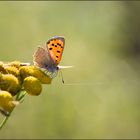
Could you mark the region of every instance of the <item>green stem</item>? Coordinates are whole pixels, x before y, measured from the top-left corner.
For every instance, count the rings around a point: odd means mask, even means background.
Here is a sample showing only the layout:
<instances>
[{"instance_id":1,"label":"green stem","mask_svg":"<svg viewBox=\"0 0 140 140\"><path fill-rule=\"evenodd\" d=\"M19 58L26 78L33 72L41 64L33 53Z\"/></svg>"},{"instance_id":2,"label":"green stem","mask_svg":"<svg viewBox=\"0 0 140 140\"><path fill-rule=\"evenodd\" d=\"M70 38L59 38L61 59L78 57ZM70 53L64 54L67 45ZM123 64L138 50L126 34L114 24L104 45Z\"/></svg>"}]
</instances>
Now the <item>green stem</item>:
<instances>
[{"instance_id":1,"label":"green stem","mask_svg":"<svg viewBox=\"0 0 140 140\"><path fill-rule=\"evenodd\" d=\"M21 93L21 91L19 91L16 96L15 100L18 101L18 99Z\"/></svg>"},{"instance_id":2,"label":"green stem","mask_svg":"<svg viewBox=\"0 0 140 140\"><path fill-rule=\"evenodd\" d=\"M27 93L25 91L22 95L17 98L17 101L21 101L25 96Z\"/></svg>"},{"instance_id":3,"label":"green stem","mask_svg":"<svg viewBox=\"0 0 140 140\"><path fill-rule=\"evenodd\" d=\"M0 131L6 123L11 114L15 107L11 110L11 113L10 111L8 116L5 116L5 117L1 123L0 126ZM16 101L22 101L26 94L26 92L24 92L20 97L20 93L22 92L19 92L16 97Z\"/></svg>"},{"instance_id":4,"label":"green stem","mask_svg":"<svg viewBox=\"0 0 140 140\"><path fill-rule=\"evenodd\" d=\"M10 116L5 116L5 117L1 123L0 126L0 131L2 129L9 117Z\"/></svg>"},{"instance_id":5,"label":"green stem","mask_svg":"<svg viewBox=\"0 0 140 140\"><path fill-rule=\"evenodd\" d=\"M1 123L0 126L0 131L6 123L12 112L14 108L13 108L9 114L9 116L5 116L5 117Z\"/></svg>"}]
</instances>

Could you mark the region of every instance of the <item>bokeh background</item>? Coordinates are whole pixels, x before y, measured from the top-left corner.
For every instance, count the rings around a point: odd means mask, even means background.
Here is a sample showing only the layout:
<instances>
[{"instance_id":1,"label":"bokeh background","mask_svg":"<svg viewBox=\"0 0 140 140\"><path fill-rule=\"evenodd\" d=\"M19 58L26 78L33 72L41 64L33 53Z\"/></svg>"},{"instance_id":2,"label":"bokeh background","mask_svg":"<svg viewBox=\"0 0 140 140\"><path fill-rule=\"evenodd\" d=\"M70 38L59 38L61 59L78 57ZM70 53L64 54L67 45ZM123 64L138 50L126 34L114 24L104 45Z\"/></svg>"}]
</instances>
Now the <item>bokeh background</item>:
<instances>
[{"instance_id":1,"label":"bokeh background","mask_svg":"<svg viewBox=\"0 0 140 140\"><path fill-rule=\"evenodd\" d=\"M64 36L66 40L66 44L61 63L61 65L74 65L74 68L62 70L65 84L62 84L61 80L61 76L58 75L53 81L51 85L43 85L43 91L41 95L36 97L30 96L26 96L25 101L15 109L4 128L0 132L0 138L25 138L23 139L30 138L66 138L64 139L76 138L140 138L140 52L140 2L124 1L80 1L20 1L22 2L14 1L0 1L0 61L7 62L17 60L24 62L32 62L32 55L39 45L43 45L47 40L53 36L60 35ZM2 120L2 115L0 115L0 120Z\"/></svg>"}]
</instances>

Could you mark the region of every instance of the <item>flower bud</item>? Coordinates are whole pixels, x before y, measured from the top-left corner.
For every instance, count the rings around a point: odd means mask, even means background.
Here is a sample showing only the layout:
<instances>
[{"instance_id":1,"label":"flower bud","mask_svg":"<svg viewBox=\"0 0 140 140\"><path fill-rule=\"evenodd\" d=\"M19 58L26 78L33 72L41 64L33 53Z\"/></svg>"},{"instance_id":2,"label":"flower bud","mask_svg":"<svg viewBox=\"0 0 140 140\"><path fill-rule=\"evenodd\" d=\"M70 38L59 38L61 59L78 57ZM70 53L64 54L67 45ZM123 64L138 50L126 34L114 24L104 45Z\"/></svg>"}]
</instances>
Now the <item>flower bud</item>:
<instances>
[{"instance_id":1,"label":"flower bud","mask_svg":"<svg viewBox=\"0 0 140 140\"><path fill-rule=\"evenodd\" d=\"M52 79L43 72L38 68L34 66L24 66L20 68L20 73L23 78L30 76L34 76L35 77L39 80L41 80L39 81L43 84L51 84Z\"/></svg>"},{"instance_id":2,"label":"flower bud","mask_svg":"<svg viewBox=\"0 0 140 140\"><path fill-rule=\"evenodd\" d=\"M5 66L5 70L6 70L8 74L12 74L16 76L17 78L19 75L19 70L14 66Z\"/></svg>"},{"instance_id":3,"label":"flower bud","mask_svg":"<svg viewBox=\"0 0 140 140\"><path fill-rule=\"evenodd\" d=\"M3 62L0 62L0 72L4 74L6 74L7 73L4 67L4 66Z\"/></svg>"},{"instance_id":4,"label":"flower bud","mask_svg":"<svg viewBox=\"0 0 140 140\"><path fill-rule=\"evenodd\" d=\"M20 85L18 80L14 75L10 74L1 74L0 77L0 89L3 90L9 91L13 96L17 94L17 93L20 89Z\"/></svg>"},{"instance_id":5,"label":"flower bud","mask_svg":"<svg viewBox=\"0 0 140 140\"><path fill-rule=\"evenodd\" d=\"M11 94L7 91L2 91L1 89L0 94L0 108L1 106L3 110L6 111L10 112L15 106L15 104L13 102L13 98Z\"/></svg>"},{"instance_id":6,"label":"flower bud","mask_svg":"<svg viewBox=\"0 0 140 140\"><path fill-rule=\"evenodd\" d=\"M28 76L30 77L27 77L24 79L23 86L26 92L31 95L35 95L36 96L40 94L42 90L42 86L39 80L36 78L32 76Z\"/></svg>"},{"instance_id":7,"label":"flower bud","mask_svg":"<svg viewBox=\"0 0 140 140\"><path fill-rule=\"evenodd\" d=\"M20 67L21 62L19 61L13 61L9 63L6 65L12 66L18 68Z\"/></svg>"}]
</instances>

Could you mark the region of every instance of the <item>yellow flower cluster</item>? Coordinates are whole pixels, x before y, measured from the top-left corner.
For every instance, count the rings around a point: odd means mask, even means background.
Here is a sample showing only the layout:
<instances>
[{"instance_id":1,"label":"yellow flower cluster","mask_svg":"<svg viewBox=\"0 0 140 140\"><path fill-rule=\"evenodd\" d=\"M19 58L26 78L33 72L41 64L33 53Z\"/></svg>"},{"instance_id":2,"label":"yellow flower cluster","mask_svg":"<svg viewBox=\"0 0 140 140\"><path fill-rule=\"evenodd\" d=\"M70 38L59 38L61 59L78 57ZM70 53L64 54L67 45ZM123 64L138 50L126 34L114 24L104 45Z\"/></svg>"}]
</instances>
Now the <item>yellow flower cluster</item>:
<instances>
[{"instance_id":1,"label":"yellow flower cluster","mask_svg":"<svg viewBox=\"0 0 140 140\"><path fill-rule=\"evenodd\" d=\"M0 62L0 108L1 112L3 111L8 112L12 111L13 108L17 105L17 101L19 101L24 97L23 91L27 92L30 95L36 95L34 96L40 95L40 94L42 90L42 84L51 84L52 79L49 77L42 71L37 67L33 65L27 65L26 63L22 63L18 61L12 61L14 62L6 63Z\"/></svg>"}]
</instances>

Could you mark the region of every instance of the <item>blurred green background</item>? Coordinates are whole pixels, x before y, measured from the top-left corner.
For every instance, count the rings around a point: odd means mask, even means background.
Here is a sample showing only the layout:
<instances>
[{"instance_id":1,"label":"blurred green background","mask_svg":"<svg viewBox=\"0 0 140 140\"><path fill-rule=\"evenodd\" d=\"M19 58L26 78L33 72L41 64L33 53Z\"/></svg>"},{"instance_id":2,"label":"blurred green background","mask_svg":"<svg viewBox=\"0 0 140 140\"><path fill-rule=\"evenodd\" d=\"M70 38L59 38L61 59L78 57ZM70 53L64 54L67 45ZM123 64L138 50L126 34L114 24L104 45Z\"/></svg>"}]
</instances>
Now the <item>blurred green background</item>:
<instances>
[{"instance_id":1,"label":"blurred green background","mask_svg":"<svg viewBox=\"0 0 140 140\"><path fill-rule=\"evenodd\" d=\"M74 65L74 68L62 70L65 84L62 84L61 79L59 75L54 79L51 85L43 85L43 91L41 95L37 97L30 96L26 96L24 103L20 105L15 109L4 128L0 132L0 138L55 138L130 138L140 138L140 52L140 2L124 1L107 2L99 1L66 1L41 1L5 2L0 1L0 61L11 61L18 60L24 62L32 62L32 56L37 47L45 43L50 37L58 35L64 36L66 40L66 44L61 63L61 65ZM2 115L0 115L0 119L2 120Z\"/></svg>"}]
</instances>

